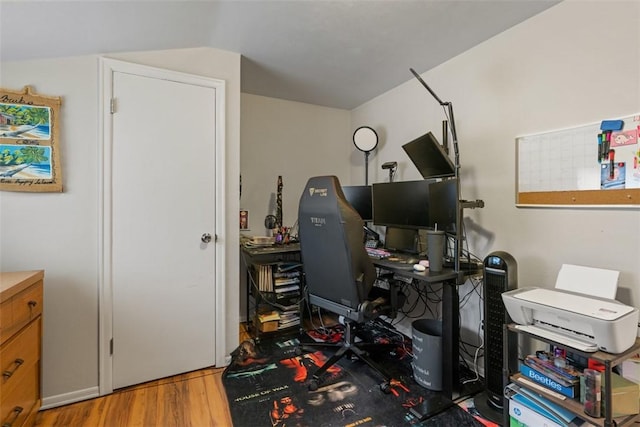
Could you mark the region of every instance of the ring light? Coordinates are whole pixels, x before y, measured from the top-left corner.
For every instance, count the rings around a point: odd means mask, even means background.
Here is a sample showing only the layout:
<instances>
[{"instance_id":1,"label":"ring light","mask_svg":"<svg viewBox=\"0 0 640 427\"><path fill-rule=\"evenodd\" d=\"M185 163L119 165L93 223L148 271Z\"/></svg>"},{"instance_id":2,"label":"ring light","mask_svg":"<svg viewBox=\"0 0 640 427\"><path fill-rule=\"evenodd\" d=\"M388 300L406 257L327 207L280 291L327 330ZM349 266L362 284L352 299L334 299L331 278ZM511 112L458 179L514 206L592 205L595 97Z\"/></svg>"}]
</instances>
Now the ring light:
<instances>
[{"instance_id":1,"label":"ring light","mask_svg":"<svg viewBox=\"0 0 640 427\"><path fill-rule=\"evenodd\" d=\"M378 136L374 129L368 126L361 126L355 130L353 136L353 140L354 144L358 150L364 152L365 156L365 185L368 185L368 159L370 152L376 148L378 143Z\"/></svg>"}]
</instances>

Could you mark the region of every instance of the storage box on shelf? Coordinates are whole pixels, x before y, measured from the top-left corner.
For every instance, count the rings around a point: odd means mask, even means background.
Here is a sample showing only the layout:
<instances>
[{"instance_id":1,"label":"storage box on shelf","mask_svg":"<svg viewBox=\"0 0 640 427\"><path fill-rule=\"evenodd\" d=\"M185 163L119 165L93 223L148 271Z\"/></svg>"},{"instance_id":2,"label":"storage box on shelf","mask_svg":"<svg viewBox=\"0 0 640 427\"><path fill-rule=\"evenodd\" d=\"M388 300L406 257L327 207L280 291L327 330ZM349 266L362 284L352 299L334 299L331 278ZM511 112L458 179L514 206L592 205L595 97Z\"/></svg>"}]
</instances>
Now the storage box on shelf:
<instances>
[{"instance_id":1,"label":"storage box on shelf","mask_svg":"<svg viewBox=\"0 0 640 427\"><path fill-rule=\"evenodd\" d=\"M620 354L612 354L599 351L592 353L587 353L567 346L562 343L549 340L517 329L512 323L504 327L504 342L507 343L517 339L521 335L562 348L584 360L591 359L601 364L605 368L601 374L603 379L602 384L601 397L603 404L602 416L596 418L586 414L578 392L575 398L568 397L555 390L528 378L519 371L518 355L505 351L503 355L504 365L504 383L505 387L510 383L514 383L566 409L588 423L603 427L631 425L634 421L640 421L640 413L620 415L613 400L615 386L618 382L614 379L612 369L636 355L640 349L640 339L637 339L633 346ZM511 419L508 408L504 410L504 425L510 425ZM510 401L505 395L504 407L509 408ZM506 344L504 348L509 348Z\"/></svg>"},{"instance_id":2,"label":"storage box on shelf","mask_svg":"<svg viewBox=\"0 0 640 427\"><path fill-rule=\"evenodd\" d=\"M43 294L43 271L26 271L22 272L8 272L0 273L0 370L2 374L0 385L0 421L3 426L17 427L32 426L40 406L40 366Z\"/></svg>"}]
</instances>

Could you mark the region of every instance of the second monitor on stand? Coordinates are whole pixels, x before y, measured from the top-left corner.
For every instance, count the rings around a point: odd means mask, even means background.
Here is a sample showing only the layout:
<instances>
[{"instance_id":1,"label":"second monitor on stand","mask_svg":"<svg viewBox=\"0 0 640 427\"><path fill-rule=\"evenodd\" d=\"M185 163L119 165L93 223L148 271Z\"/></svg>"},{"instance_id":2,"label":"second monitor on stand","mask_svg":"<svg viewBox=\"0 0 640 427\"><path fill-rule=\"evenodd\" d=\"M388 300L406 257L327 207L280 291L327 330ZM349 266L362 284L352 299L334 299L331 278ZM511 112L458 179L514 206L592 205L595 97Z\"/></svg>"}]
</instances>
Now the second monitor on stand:
<instances>
[{"instance_id":1,"label":"second monitor on stand","mask_svg":"<svg viewBox=\"0 0 640 427\"><path fill-rule=\"evenodd\" d=\"M389 183L375 183L372 185L373 209L373 224L391 227L417 229L428 229L431 225L429 219L429 185L428 181L421 180L419 181L404 181Z\"/></svg>"},{"instance_id":2,"label":"second monitor on stand","mask_svg":"<svg viewBox=\"0 0 640 427\"><path fill-rule=\"evenodd\" d=\"M342 190L347 200L365 222L373 220L372 207L372 190L370 185L362 185L360 186L342 186Z\"/></svg>"},{"instance_id":3,"label":"second monitor on stand","mask_svg":"<svg viewBox=\"0 0 640 427\"><path fill-rule=\"evenodd\" d=\"M367 226L367 222L373 220L372 207L372 190L370 185L362 185L358 186L341 186L346 199L349 203L358 213L365 223L364 227L365 235L365 241L368 247L377 247L380 241L380 237L379 234Z\"/></svg>"},{"instance_id":4,"label":"second monitor on stand","mask_svg":"<svg viewBox=\"0 0 640 427\"><path fill-rule=\"evenodd\" d=\"M388 251L417 256L419 254L418 235L418 229L406 229L391 227L387 227L385 234L385 247Z\"/></svg>"}]
</instances>

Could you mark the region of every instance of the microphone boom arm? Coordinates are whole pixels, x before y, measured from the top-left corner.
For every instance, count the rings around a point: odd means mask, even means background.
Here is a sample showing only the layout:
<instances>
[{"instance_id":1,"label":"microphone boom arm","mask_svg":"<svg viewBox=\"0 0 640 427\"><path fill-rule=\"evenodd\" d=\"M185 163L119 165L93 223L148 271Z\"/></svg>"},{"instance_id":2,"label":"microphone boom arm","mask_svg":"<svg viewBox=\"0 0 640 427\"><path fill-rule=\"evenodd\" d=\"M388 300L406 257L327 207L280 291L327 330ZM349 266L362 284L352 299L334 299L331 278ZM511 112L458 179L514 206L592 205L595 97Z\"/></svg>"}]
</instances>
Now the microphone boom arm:
<instances>
[{"instance_id":1,"label":"microphone boom arm","mask_svg":"<svg viewBox=\"0 0 640 427\"><path fill-rule=\"evenodd\" d=\"M411 73L415 76L418 81L424 86L437 102L442 106L447 108L447 113L449 117L450 123L450 127L453 143L455 159L456 177L457 177L460 166L458 146L457 133L456 129L454 116L452 103L442 101L437 95L413 68L410 68Z\"/></svg>"}]
</instances>

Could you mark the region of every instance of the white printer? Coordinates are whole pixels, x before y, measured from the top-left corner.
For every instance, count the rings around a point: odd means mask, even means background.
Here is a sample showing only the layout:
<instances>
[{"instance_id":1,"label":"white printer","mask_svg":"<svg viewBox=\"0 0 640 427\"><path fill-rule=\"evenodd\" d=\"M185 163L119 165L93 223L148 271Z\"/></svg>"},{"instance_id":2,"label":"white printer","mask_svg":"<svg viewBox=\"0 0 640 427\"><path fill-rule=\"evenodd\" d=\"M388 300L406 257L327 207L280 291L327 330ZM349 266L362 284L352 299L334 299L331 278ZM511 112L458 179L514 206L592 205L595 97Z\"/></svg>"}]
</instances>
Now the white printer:
<instances>
[{"instance_id":1,"label":"white printer","mask_svg":"<svg viewBox=\"0 0 640 427\"><path fill-rule=\"evenodd\" d=\"M615 354L623 352L634 344L637 336L639 312L637 308L625 305L613 299L597 297L562 289L549 289L533 287L527 287L506 292L502 294L504 304L513 321L517 323L517 328L587 352L599 350Z\"/></svg>"}]
</instances>

